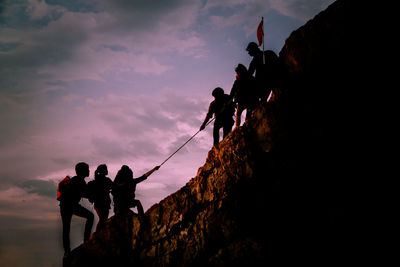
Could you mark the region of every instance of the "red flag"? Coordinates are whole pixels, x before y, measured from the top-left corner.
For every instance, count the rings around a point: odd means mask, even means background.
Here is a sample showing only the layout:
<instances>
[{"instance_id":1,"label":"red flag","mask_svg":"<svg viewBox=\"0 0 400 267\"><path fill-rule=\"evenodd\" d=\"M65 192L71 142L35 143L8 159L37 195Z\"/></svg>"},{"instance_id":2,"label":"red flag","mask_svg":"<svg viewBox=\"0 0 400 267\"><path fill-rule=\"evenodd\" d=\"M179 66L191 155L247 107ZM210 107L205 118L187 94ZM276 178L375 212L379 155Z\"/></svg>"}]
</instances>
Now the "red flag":
<instances>
[{"instance_id":1,"label":"red flag","mask_svg":"<svg viewBox=\"0 0 400 267\"><path fill-rule=\"evenodd\" d=\"M264 33L263 30L263 16L262 19L258 26L257 31L258 46L262 46L261 45L263 42Z\"/></svg>"}]
</instances>

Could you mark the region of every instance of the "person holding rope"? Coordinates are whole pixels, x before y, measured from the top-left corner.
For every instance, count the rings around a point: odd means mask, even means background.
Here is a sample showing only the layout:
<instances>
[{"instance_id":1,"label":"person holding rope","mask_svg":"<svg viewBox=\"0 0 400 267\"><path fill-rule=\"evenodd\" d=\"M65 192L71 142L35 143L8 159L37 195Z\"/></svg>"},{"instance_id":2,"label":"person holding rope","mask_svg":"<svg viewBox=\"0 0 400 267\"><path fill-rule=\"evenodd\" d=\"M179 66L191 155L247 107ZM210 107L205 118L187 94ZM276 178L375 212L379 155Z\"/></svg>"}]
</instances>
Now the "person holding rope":
<instances>
[{"instance_id":1,"label":"person holding rope","mask_svg":"<svg viewBox=\"0 0 400 267\"><path fill-rule=\"evenodd\" d=\"M129 211L130 208L137 207L139 218L142 219L144 215L144 211L141 202L135 198L136 185L141 182L147 179L152 173L160 168L160 166L157 166L143 175L137 178L133 178L133 173L131 169L127 165L123 165L117 174L114 180L114 184L112 189L112 193L114 202L114 209L115 215L122 212Z\"/></svg>"},{"instance_id":2,"label":"person holding rope","mask_svg":"<svg viewBox=\"0 0 400 267\"><path fill-rule=\"evenodd\" d=\"M200 131L204 130L204 129L209 121L214 115L215 119L213 131L213 136L214 146L217 146L219 142L219 132L222 127L223 129L223 137L225 138L232 129L234 122L233 117L235 110L235 106L232 99L229 95L225 94L223 88L218 87L213 90L212 95L215 99L211 102L209 107L208 112L204 121L200 128Z\"/></svg>"}]
</instances>

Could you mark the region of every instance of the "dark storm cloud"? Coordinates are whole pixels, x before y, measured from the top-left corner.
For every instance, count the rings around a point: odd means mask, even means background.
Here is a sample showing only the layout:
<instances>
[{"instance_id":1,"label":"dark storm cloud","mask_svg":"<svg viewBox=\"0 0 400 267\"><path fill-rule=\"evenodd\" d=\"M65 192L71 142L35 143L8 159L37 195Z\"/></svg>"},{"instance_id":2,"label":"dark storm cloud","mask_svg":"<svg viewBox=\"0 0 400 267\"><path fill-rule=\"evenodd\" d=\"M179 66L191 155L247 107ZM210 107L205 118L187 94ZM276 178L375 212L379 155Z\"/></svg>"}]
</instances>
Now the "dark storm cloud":
<instances>
[{"instance_id":1,"label":"dark storm cloud","mask_svg":"<svg viewBox=\"0 0 400 267\"><path fill-rule=\"evenodd\" d=\"M0 0L0 16L4 10L6 6L6 0Z\"/></svg>"},{"instance_id":2,"label":"dark storm cloud","mask_svg":"<svg viewBox=\"0 0 400 267\"><path fill-rule=\"evenodd\" d=\"M84 28L76 28L72 31L68 25L57 24L47 27L46 31L35 31L32 33L26 33L26 35L21 38L23 40L13 49L9 49L8 53L4 53L1 55L0 67L0 71L28 71L43 66L53 66L70 59L74 57L74 50L87 40L88 36ZM11 40L14 33L6 33L2 35L6 38L8 34ZM69 18L68 21L73 19ZM21 34L24 34L24 30Z\"/></svg>"},{"instance_id":3,"label":"dark storm cloud","mask_svg":"<svg viewBox=\"0 0 400 267\"><path fill-rule=\"evenodd\" d=\"M22 44L18 42L2 43L0 41L0 52L8 52L16 48Z\"/></svg>"},{"instance_id":4,"label":"dark storm cloud","mask_svg":"<svg viewBox=\"0 0 400 267\"><path fill-rule=\"evenodd\" d=\"M92 12L96 13L101 11L100 7L99 9L99 4L103 1L99 0L67 0L69 1L61 0L46 0L47 5L52 5L61 6L65 8L69 11L74 12L88 13Z\"/></svg>"},{"instance_id":5,"label":"dark storm cloud","mask_svg":"<svg viewBox=\"0 0 400 267\"><path fill-rule=\"evenodd\" d=\"M15 29L34 29L41 28L47 26L51 22L61 17L65 10L59 6L51 7L47 5L45 1L35 0L10 0L8 1L4 1L3 8L3 12L0 12L0 24L4 27Z\"/></svg>"},{"instance_id":6,"label":"dark storm cloud","mask_svg":"<svg viewBox=\"0 0 400 267\"><path fill-rule=\"evenodd\" d=\"M144 1L140 0L116 0L112 1L106 1L103 3L104 9L117 14L124 19L124 22L130 22L129 26L149 26L153 25L162 18L163 18L176 11L184 10L186 7L191 6L196 3L196 1L188 0L166 0L162 1L156 0L148 0ZM175 21L180 20L177 17ZM179 14L183 16L187 14ZM174 20L170 21L174 23Z\"/></svg>"},{"instance_id":7,"label":"dark storm cloud","mask_svg":"<svg viewBox=\"0 0 400 267\"><path fill-rule=\"evenodd\" d=\"M175 35L181 33L184 28L189 26L195 20L195 16L190 13L195 11L197 5L192 1L90 1L86 7L82 6L82 1L46 1L30 0L9 3L5 11L0 16L0 52L0 76L5 77L1 83L11 89L24 88L31 90L43 90L48 87L48 82L66 79L80 79L84 77L88 79L94 79L105 70L102 66L112 54L103 52L132 52L125 63L129 65L123 69L133 68L139 72L150 72L161 73L169 68L160 65L150 54L143 55L143 51L151 49L154 53L163 49L184 51L189 48L200 44L200 40L196 38L181 39ZM152 40L157 37L162 40L163 46L159 46ZM152 65L146 68L146 63ZM124 43L129 44L128 48Z\"/></svg>"},{"instance_id":8,"label":"dark storm cloud","mask_svg":"<svg viewBox=\"0 0 400 267\"><path fill-rule=\"evenodd\" d=\"M314 16L319 12L335 1L336 0L270 0L272 7L276 9L283 14L288 16L297 18L302 20L306 20L310 19Z\"/></svg>"},{"instance_id":9,"label":"dark storm cloud","mask_svg":"<svg viewBox=\"0 0 400 267\"><path fill-rule=\"evenodd\" d=\"M51 181L37 180L29 180L22 182L19 186L25 190L30 194L35 193L39 195L54 198L56 197L56 187L57 189L55 182Z\"/></svg>"}]
</instances>

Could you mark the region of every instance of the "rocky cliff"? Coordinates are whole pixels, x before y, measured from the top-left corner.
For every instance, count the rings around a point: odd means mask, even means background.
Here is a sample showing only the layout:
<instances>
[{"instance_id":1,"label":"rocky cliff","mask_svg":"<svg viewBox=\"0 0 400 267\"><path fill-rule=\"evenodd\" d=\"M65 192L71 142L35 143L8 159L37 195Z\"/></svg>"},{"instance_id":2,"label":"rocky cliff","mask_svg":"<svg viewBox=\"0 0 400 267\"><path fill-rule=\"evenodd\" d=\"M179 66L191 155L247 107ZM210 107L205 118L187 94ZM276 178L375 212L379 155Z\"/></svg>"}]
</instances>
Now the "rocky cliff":
<instances>
[{"instance_id":1,"label":"rocky cliff","mask_svg":"<svg viewBox=\"0 0 400 267\"><path fill-rule=\"evenodd\" d=\"M344 136L337 110L341 107L341 99L331 97L340 87L342 92L349 89L345 85L347 76L344 69L346 28L350 22L345 18L351 3L339 0L290 35L280 53L280 58L285 68L282 87L277 92L275 101L262 103L250 120L227 136L218 146L209 152L205 165L199 169L197 175L182 188L149 209L141 223L134 212L109 218L106 228L93 234L90 239L72 252L64 263L68 266L263 266L276 261L281 265L287 262L326 264L333 261L345 251L343 241L345 227L344 214L345 179L343 174L347 161Z\"/></svg>"}]
</instances>

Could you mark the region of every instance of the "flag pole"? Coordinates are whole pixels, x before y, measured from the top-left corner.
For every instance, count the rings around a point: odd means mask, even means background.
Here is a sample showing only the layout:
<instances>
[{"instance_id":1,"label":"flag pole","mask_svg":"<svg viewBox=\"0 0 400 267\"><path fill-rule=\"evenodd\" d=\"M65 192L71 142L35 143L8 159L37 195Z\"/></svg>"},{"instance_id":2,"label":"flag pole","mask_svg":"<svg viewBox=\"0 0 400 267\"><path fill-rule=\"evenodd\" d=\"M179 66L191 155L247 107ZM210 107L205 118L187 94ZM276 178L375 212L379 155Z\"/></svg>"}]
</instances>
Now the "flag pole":
<instances>
[{"instance_id":1,"label":"flag pole","mask_svg":"<svg viewBox=\"0 0 400 267\"><path fill-rule=\"evenodd\" d=\"M262 18L262 44L263 48L262 46L263 52L263 63L265 66L265 62L264 47L264 30L263 15Z\"/></svg>"}]
</instances>

